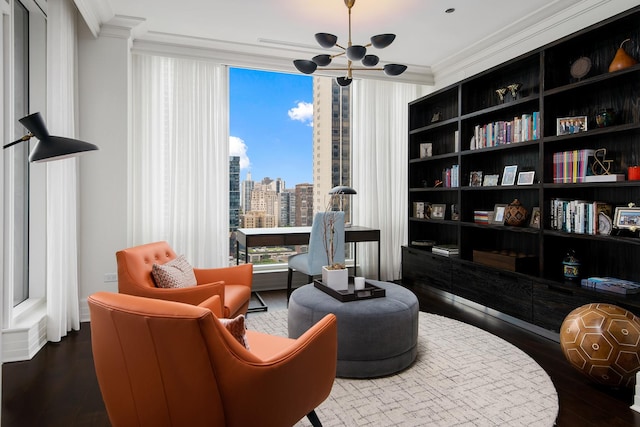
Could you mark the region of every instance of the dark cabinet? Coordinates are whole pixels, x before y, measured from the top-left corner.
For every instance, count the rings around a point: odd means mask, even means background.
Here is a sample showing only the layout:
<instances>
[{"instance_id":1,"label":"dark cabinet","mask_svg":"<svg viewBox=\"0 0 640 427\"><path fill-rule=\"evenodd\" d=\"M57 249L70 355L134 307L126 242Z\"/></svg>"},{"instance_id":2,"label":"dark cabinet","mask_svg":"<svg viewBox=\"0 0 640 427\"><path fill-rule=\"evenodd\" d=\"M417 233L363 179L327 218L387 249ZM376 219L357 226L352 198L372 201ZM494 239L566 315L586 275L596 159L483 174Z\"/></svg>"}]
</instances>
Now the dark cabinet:
<instances>
[{"instance_id":1,"label":"dark cabinet","mask_svg":"<svg viewBox=\"0 0 640 427\"><path fill-rule=\"evenodd\" d=\"M582 277L609 276L640 282L640 238L627 230L614 229L609 235L595 230L593 224L598 222L587 214L572 228L557 227L559 215L553 203L607 204L612 207L610 219L615 224L615 208L634 203L640 206L640 181L627 180L627 167L640 164L640 63L619 71L609 72L608 67L622 40L631 39L624 45L628 54L640 61L640 6L626 12L409 103L408 166L408 247L403 250L403 280L436 287L555 331L568 312L584 303L607 300L607 295L563 285L562 260L573 249L582 263ZM513 254L536 260L528 269L511 274L499 269L478 265L473 259L480 251ZM537 227L527 221L520 226L505 225L492 215L516 199L531 213L535 210L541 212ZM443 258L412 244L427 240L459 246L459 258ZM582 177L593 173L599 166L606 166L611 174L623 175L625 181L611 182ZM445 206L445 218L416 215L416 206ZM597 120L598 113L614 111L615 119L604 127ZM610 299L634 307L634 296L613 295ZM516 167L513 184L504 182L508 167ZM567 130L572 118L582 122L583 129ZM589 65L577 72L576 63ZM479 182L471 178L483 174Z\"/></svg>"}]
</instances>

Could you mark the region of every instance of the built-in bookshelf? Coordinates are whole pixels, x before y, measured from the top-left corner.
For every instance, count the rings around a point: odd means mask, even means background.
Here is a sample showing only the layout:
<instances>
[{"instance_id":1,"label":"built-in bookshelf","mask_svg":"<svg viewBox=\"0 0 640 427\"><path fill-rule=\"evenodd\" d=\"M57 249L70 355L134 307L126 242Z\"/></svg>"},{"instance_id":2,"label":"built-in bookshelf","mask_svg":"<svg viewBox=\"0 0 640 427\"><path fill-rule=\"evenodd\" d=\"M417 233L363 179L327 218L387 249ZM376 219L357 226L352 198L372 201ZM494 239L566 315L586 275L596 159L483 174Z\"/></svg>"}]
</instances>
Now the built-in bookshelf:
<instances>
[{"instance_id":1,"label":"built-in bookshelf","mask_svg":"<svg viewBox=\"0 0 640 427\"><path fill-rule=\"evenodd\" d=\"M608 68L621 42L626 39L625 51L640 62L640 6L420 99L409 104L408 215L408 246L403 249L403 282L433 286L556 331L567 312L588 301L612 301L640 312L640 297L599 293L564 280L563 261L570 250L576 251L582 277L613 277L640 282L640 238L632 227L615 228L615 209L633 203L640 205L640 181L627 180L627 167L640 164L640 64L610 73ZM522 226L508 226L492 218L494 210L502 212L516 199L531 213L539 212L536 222L528 218ZM457 257L442 257L413 242L433 241L437 245L457 245ZM606 214L611 223L610 232L598 228L599 206L610 206ZM574 210L570 222L560 221L558 206ZM432 206L446 206L444 217L433 218L427 213ZM598 114L605 111L616 118L600 128ZM423 206L421 217L414 216L415 206ZM601 178L605 168L614 178ZM455 169L455 180L445 181Z\"/></svg>"}]
</instances>

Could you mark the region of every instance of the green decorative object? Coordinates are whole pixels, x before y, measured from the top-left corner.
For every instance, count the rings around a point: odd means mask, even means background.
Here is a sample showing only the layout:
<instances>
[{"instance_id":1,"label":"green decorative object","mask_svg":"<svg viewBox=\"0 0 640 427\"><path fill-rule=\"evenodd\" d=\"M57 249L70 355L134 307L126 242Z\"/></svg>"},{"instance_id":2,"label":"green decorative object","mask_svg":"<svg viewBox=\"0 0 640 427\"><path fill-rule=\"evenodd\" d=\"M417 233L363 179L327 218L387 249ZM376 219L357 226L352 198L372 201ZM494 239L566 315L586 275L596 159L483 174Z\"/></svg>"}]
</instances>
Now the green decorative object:
<instances>
[{"instance_id":1,"label":"green decorative object","mask_svg":"<svg viewBox=\"0 0 640 427\"><path fill-rule=\"evenodd\" d=\"M596 123L599 128L607 127L613 125L615 122L616 114L613 109L608 108L603 110L596 115Z\"/></svg>"}]
</instances>

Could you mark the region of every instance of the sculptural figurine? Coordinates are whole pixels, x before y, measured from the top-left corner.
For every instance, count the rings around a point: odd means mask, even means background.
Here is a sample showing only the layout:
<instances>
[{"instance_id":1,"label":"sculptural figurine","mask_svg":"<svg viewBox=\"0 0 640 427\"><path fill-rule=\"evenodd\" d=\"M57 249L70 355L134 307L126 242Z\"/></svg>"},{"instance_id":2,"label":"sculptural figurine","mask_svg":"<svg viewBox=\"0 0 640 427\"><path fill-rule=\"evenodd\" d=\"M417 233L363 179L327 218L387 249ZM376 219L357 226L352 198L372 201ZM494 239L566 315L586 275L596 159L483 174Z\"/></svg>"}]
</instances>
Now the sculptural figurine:
<instances>
[{"instance_id":1,"label":"sculptural figurine","mask_svg":"<svg viewBox=\"0 0 640 427\"><path fill-rule=\"evenodd\" d=\"M513 83L509 85L508 84L507 88L510 92L514 100L518 97L517 96L518 91L521 86L521 84L517 83Z\"/></svg>"},{"instance_id":2,"label":"sculptural figurine","mask_svg":"<svg viewBox=\"0 0 640 427\"><path fill-rule=\"evenodd\" d=\"M502 103L504 100L504 95L506 94L507 90L507 88L499 88L501 89L497 89L496 91L497 95L498 93L499 99Z\"/></svg>"}]
</instances>

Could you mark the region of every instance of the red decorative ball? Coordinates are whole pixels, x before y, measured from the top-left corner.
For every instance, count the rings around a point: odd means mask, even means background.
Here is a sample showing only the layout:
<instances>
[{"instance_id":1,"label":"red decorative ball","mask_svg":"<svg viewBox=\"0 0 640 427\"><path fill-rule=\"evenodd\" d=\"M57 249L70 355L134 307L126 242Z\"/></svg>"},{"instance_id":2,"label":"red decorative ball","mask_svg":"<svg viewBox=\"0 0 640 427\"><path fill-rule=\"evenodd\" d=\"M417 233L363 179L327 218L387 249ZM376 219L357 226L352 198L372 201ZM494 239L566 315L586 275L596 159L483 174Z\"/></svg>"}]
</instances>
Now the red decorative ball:
<instances>
[{"instance_id":1,"label":"red decorative ball","mask_svg":"<svg viewBox=\"0 0 640 427\"><path fill-rule=\"evenodd\" d=\"M578 370L598 383L610 386L621 386L630 387L635 384L634 378L636 373L640 368L640 319L631 312L617 306L603 303L591 303L573 310L564 320L560 330L560 342L563 353L569 362Z\"/></svg>"}]
</instances>

